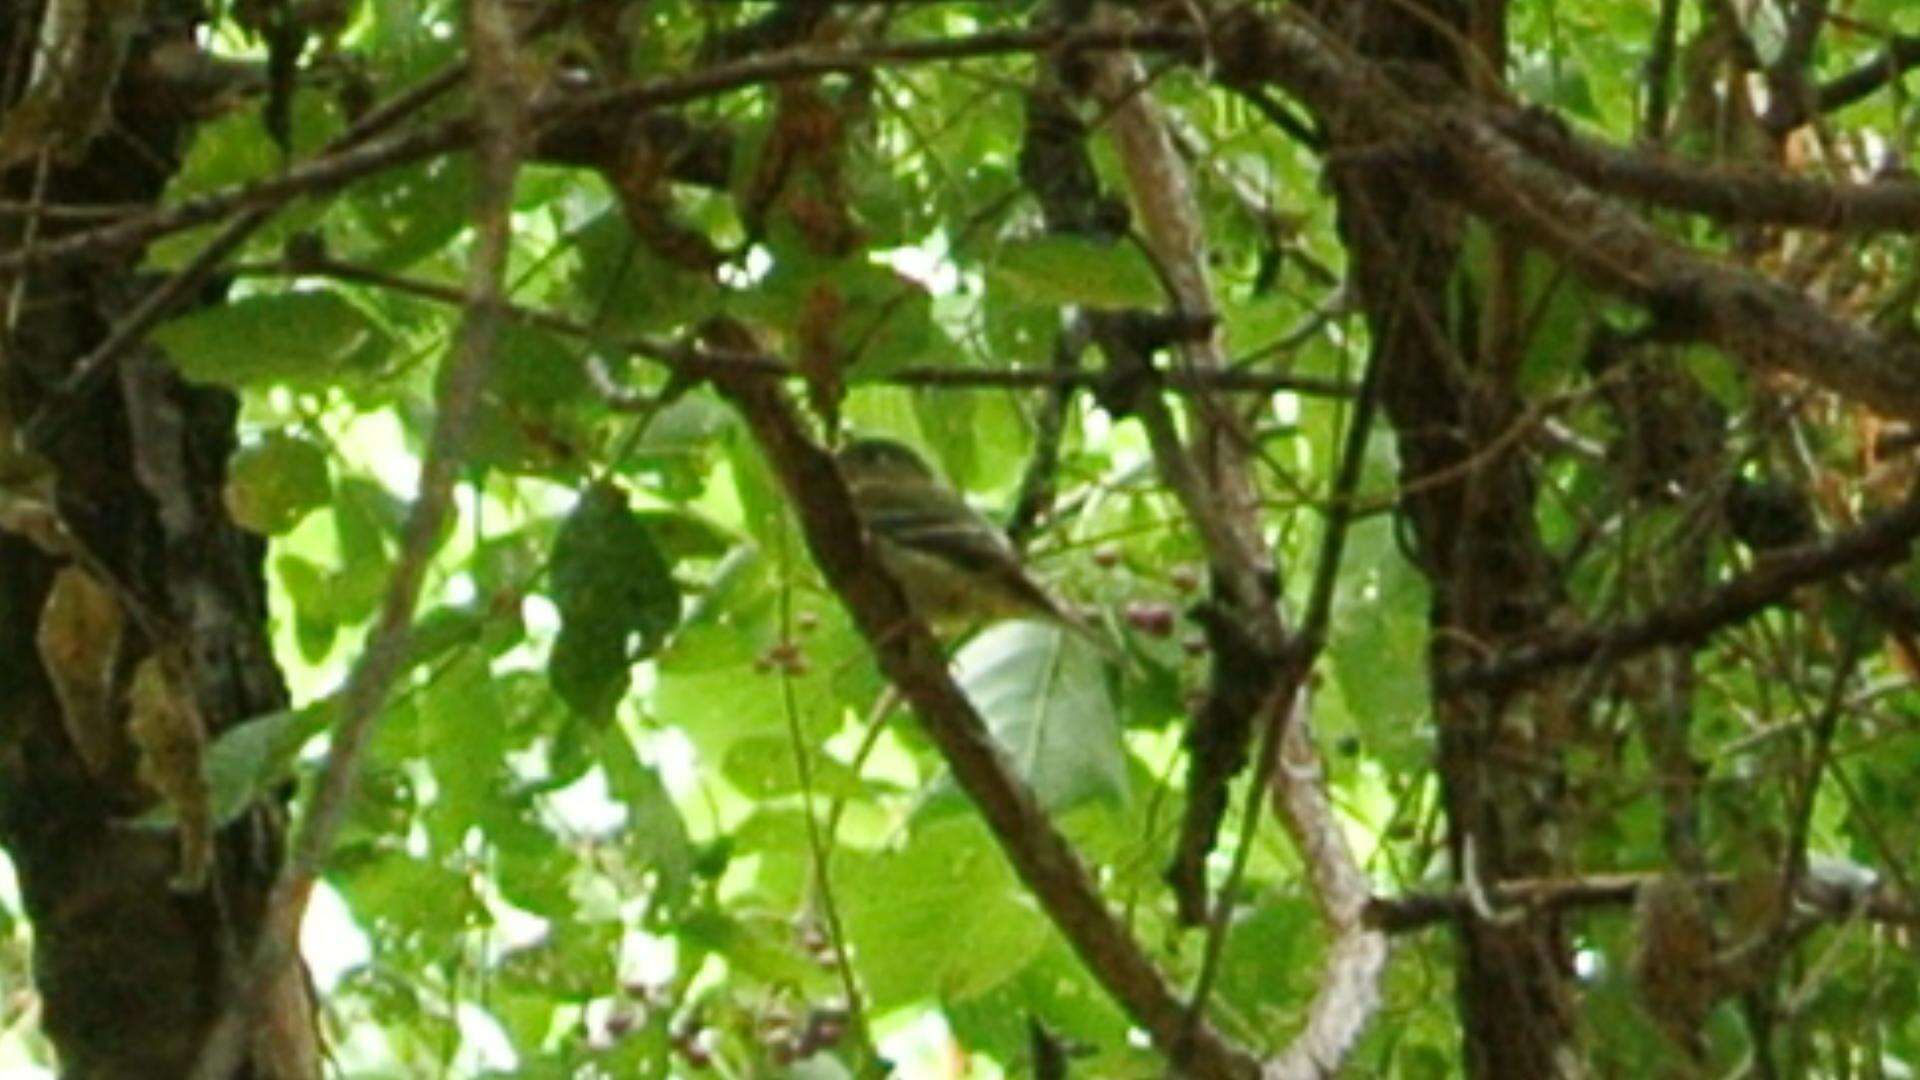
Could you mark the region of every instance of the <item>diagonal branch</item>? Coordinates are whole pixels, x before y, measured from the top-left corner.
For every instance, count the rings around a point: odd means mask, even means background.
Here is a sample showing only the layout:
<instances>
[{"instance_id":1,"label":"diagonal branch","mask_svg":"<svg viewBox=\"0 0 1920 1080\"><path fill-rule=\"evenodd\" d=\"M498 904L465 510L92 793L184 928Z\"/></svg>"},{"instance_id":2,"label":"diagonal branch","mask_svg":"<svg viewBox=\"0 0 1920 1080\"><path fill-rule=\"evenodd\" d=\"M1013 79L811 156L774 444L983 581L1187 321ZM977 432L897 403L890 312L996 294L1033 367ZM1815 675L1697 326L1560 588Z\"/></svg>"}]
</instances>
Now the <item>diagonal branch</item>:
<instances>
[{"instance_id":1,"label":"diagonal branch","mask_svg":"<svg viewBox=\"0 0 1920 1080\"><path fill-rule=\"evenodd\" d=\"M882 570L833 459L809 438L783 390L772 380L728 374L714 377L715 386L738 408L797 511L803 536L828 583L846 605L885 674L903 695L999 842L1011 864L1092 973L1184 1076L1242 1078L1254 1076L1257 1063L1204 1023L1189 1026L1185 1007L1174 991L1100 897L1084 865L1013 770L976 711L952 679L939 646L924 625L912 616L897 583Z\"/></svg>"},{"instance_id":2,"label":"diagonal branch","mask_svg":"<svg viewBox=\"0 0 1920 1080\"><path fill-rule=\"evenodd\" d=\"M1508 109L1488 114L1488 123L1539 159L1597 189L1622 198L1702 215L1723 223L1792 226L1853 234L1920 229L1920 182L1888 179L1865 183L1838 182L1796 175L1761 165L1726 166L1690 162L1642 150L1629 150L1575 133L1559 116L1537 109Z\"/></svg>"},{"instance_id":3,"label":"diagonal branch","mask_svg":"<svg viewBox=\"0 0 1920 1080\"><path fill-rule=\"evenodd\" d=\"M1287 14L1265 19L1248 11L1217 26L1214 41L1224 82L1269 80L1297 94L1315 110L1346 125L1336 133L1349 156L1404 167L1411 184L1443 192L1464 207L1556 257L1592 284L1650 309L1676 333L1709 342L1760 369L1789 372L1889 415L1920 418L1920 344L1899 341L1837 316L1791 286L1700 253L1665 236L1633 212L1579 186L1528 153L1477 105L1444 86L1420 85L1418 95L1391 82L1384 70L1348 58L1301 19Z\"/></svg>"},{"instance_id":4,"label":"diagonal branch","mask_svg":"<svg viewBox=\"0 0 1920 1080\"><path fill-rule=\"evenodd\" d=\"M1795 589L1905 557L1913 540L1920 535L1920 491L1919 487L1903 504L1854 528L1817 542L1769 553L1762 564L1702 597L1617 624L1573 632L1513 651L1478 664L1444 673L1438 681L1441 692L1500 688L1549 671L1601 659L1615 662L1657 647L1695 642L1785 600Z\"/></svg>"}]
</instances>

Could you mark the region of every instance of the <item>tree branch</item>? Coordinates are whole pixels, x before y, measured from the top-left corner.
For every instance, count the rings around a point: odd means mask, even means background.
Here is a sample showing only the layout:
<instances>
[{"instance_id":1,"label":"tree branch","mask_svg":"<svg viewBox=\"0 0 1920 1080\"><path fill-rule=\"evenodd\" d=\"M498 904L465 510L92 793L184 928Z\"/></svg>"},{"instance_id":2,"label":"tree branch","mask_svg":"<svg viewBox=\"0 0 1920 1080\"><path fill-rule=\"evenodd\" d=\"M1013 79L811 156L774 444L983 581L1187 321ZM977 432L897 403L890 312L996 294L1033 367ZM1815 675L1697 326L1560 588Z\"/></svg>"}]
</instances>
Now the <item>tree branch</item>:
<instances>
[{"instance_id":1,"label":"tree branch","mask_svg":"<svg viewBox=\"0 0 1920 1080\"><path fill-rule=\"evenodd\" d=\"M1822 113L1836 111L1861 100L1902 76L1913 67L1920 64L1920 35L1894 35L1888 39L1882 52L1860 68L1822 84L1817 91L1817 104Z\"/></svg>"},{"instance_id":2,"label":"tree branch","mask_svg":"<svg viewBox=\"0 0 1920 1080\"><path fill-rule=\"evenodd\" d=\"M1830 535L1822 541L1771 552L1755 568L1702 597L1611 626L1578 631L1509 652L1485 662L1443 673L1437 681L1441 692L1497 689L1555 669L1601 659L1614 663L1656 647L1697 642L1719 630L1746 619L1787 598L1795 589L1905 557L1912 540L1920 536L1920 490L1919 486L1901 505L1845 532Z\"/></svg>"},{"instance_id":3,"label":"tree branch","mask_svg":"<svg viewBox=\"0 0 1920 1080\"><path fill-rule=\"evenodd\" d=\"M1257 1071L1255 1061L1204 1023L1189 1026L1186 1011L1169 984L1102 901L1085 867L1012 768L969 701L953 681L938 643L910 610L898 584L883 571L832 457L812 442L780 387L772 380L727 374L715 376L714 385L738 408L796 510L809 549L827 581L848 608L883 671L912 706L916 716L993 832L1013 867L1089 969L1183 1076L1248 1078Z\"/></svg>"},{"instance_id":4,"label":"tree branch","mask_svg":"<svg viewBox=\"0 0 1920 1080\"><path fill-rule=\"evenodd\" d=\"M1663 879L1664 873L1616 873L1569 879L1514 879L1485 888L1477 898L1464 889L1440 893L1412 893L1394 897L1376 897L1368 903L1365 914L1367 924L1389 934L1412 932L1437 924L1482 917L1479 908L1483 900L1498 909L1520 907L1551 911L1563 911L1632 905L1641 887ZM1797 900L1830 918L1861 917L1893 925L1920 926L1920 911L1878 888L1864 890L1816 878L1803 881L1797 891ZM1726 896L1740 884L1739 876L1720 873L1701 880L1703 892Z\"/></svg>"},{"instance_id":5,"label":"tree branch","mask_svg":"<svg viewBox=\"0 0 1920 1080\"><path fill-rule=\"evenodd\" d=\"M1733 167L1693 163L1643 151L1628 150L1577 134L1556 115L1537 109L1508 109L1487 113L1488 123L1532 155L1600 191L1634 201L1702 215L1723 223L1792 226L1852 234L1920 229L1920 184L1907 180L1887 180L1868 183L1839 183L1795 175L1755 164Z\"/></svg>"}]
</instances>

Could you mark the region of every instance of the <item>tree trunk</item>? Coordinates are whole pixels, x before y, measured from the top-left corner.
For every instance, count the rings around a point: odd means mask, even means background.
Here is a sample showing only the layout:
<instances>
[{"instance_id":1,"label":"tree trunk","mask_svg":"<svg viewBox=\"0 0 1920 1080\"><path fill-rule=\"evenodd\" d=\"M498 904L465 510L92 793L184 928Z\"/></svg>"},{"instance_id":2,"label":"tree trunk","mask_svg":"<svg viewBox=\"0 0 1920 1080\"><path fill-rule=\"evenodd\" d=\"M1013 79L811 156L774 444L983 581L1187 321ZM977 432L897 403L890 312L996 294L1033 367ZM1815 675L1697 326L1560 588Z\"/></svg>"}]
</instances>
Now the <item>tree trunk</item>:
<instances>
[{"instance_id":1,"label":"tree trunk","mask_svg":"<svg viewBox=\"0 0 1920 1080\"><path fill-rule=\"evenodd\" d=\"M13 451L14 431L38 415L43 433L28 449L53 466L55 509L72 541L65 552L12 532L0 532L0 842L14 861L35 933L34 967L48 1034L69 1077L186 1076L213 1021L233 1000L236 965L255 939L265 896L281 864L285 820L282 806L258 804L218 834L212 880L206 888L182 892L170 884L181 869L181 843L173 832L128 825L157 802L138 776L139 756L126 730L128 677L158 644L177 646L194 700L210 734L287 704L267 643L263 544L228 521L221 496L237 405L227 392L188 386L147 346L132 350L73 395L63 386L78 363L103 341L114 322L157 279L136 272L141 253L128 251L0 279L10 311L0 372L0 426L10 481L32 460ZM142 28L120 66L110 124L69 160L32 161L0 176L9 203L142 205L156 202L183 149L192 100L165 87L149 60L163 43L188 46L195 12L176 0L149 0ZM125 627L116 644L105 634L104 720L93 738L63 707L38 639L46 600L57 573L80 567L111 596ZM312 998L298 973L272 989L244 1076L318 1076ZM38 4L0 8L6 103L22 100L39 34ZM82 220L7 218L0 228L7 249L87 225Z\"/></svg>"},{"instance_id":2,"label":"tree trunk","mask_svg":"<svg viewBox=\"0 0 1920 1080\"><path fill-rule=\"evenodd\" d=\"M1407 541L1432 589L1430 664L1437 674L1541 627L1558 600L1556 581L1533 522L1533 486L1520 456L1496 449L1522 408L1514 385L1519 349L1510 332L1517 314L1503 299L1500 255L1477 290L1455 279L1462 222L1456 210L1424 196L1418 167L1394 159L1393 147L1354 145L1349 162L1333 166L1339 221L1380 369L1381 403L1397 434ZM1504 878L1549 875L1555 863L1556 746L1573 708L1546 693L1524 694L1436 694L1440 773L1452 863L1464 885L1485 890ZM1460 919L1457 988L1469 1074L1485 1078L1545 1078L1580 1074L1569 948L1554 918L1500 911L1498 918ZM1458 50L1470 41L1486 51L1498 20L1470 19L1463 7L1436 0L1393 0L1379 3L1322 5L1323 16L1364 54L1416 79L1440 78L1464 91L1469 66ZM1335 144L1341 142L1343 118L1328 117Z\"/></svg>"}]
</instances>

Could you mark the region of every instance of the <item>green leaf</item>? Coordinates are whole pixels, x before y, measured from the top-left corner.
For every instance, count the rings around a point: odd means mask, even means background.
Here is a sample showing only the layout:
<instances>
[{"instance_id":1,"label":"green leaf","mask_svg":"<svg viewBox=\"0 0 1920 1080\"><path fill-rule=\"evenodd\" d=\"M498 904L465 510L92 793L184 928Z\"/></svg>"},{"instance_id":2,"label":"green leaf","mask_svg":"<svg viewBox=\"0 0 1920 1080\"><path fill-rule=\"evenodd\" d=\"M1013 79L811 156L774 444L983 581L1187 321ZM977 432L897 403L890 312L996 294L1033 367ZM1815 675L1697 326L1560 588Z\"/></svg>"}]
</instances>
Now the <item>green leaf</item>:
<instances>
[{"instance_id":1,"label":"green leaf","mask_svg":"<svg viewBox=\"0 0 1920 1080\"><path fill-rule=\"evenodd\" d=\"M1680 362L1698 384L1722 407L1733 413L1738 413L1748 408L1752 399L1752 394L1742 369L1717 348L1703 345L1692 345L1680 349Z\"/></svg>"},{"instance_id":2,"label":"green leaf","mask_svg":"<svg viewBox=\"0 0 1920 1080\"><path fill-rule=\"evenodd\" d=\"M691 915L679 924L677 930L682 946L719 955L736 971L764 984L785 988L802 987L821 981L822 971L797 949L788 923L762 917L749 919L712 909L705 909Z\"/></svg>"},{"instance_id":3,"label":"green leaf","mask_svg":"<svg viewBox=\"0 0 1920 1080\"><path fill-rule=\"evenodd\" d=\"M1004 244L988 272L1006 289L1009 297L1026 304L1046 306L1073 304L1115 309L1158 306L1165 299L1161 283L1143 254L1133 244L1109 244L1074 236L1050 236Z\"/></svg>"},{"instance_id":4,"label":"green leaf","mask_svg":"<svg viewBox=\"0 0 1920 1080\"><path fill-rule=\"evenodd\" d=\"M281 535L296 526L308 513L329 501L332 493L326 451L312 441L274 431L256 444L240 449L230 460L223 501L236 524L265 535Z\"/></svg>"},{"instance_id":5,"label":"green leaf","mask_svg":"<svg viewBox=\"0 0 1920 1080\"><path fill-rule=\"evenodd\" d=\"M212 797L215 825L230 825L253 801L266 796L290 776L292 765L301 748L326 726L332 710L318 704L302 710L285 710L250 719L223 732L206 750L205 767ZM138 820L142 826L169 828L176 823L170 805L164 802Z\"/></svg>"},{"instance_id":6,"label":"green leaf","mask_svg":"<svg viewBox=\"0 0 1920 1080\"><path fill-rule=\"evenodd\" d=\"M637 518L655 540L663 555L675 562L687 559L718 559L732 549L737 539L710 521L694 513L674 510L643 510L636 513Z\"/></svg>"},{"instance_id":7,"label":"green leaf","mask_svg":"<svg viewBox=\"0 0 1920 1080\"><path fill-rule=\"evenodd\" d=\"M509 745L505 713L484 652L471 646L463 646L444 666L419 697L417 729L437 789L430 824L453 847L480 814L480 808L494 798L504 785L503 771Z\"/></svg>"},{"instance_id":8,"label":"green leaf","mask_svg":"<svg viewBox=\"0 0 1920 1080\"><path fill-rule=\"evenodd\" d=\"M423 934L431 941L450 941L458 933L484 919L484 909L468 875L399 850L387 850L366 859L342 859L349 864L333 874L357 920L376 933Z\"/></svg>"},{"instance_id":9,"label":"green leaf","mask_svg":"<svg viewBox=\"0 0 1920 1080\"><path fill-rule=\"evenodd\" d=\"M1562 264L1531 248L1521 247L1513 263L1515 273L1503 284L1517 292L1515 317L1523 351L1519 381L1523 390L1541 393L1557 389L1579 374L1599 306L1594 290ZM1502 275L1502 261L1509 253L1497 231L1476 220L1470 222L1464 236L1458 266L1474 296L1485 296Z\"/></svg>"},{"instance_id":10,"label":"green leaf","mask_svg":"<svg viewBox=\"0 0 1920 1080\"><path fill-rule=\"evenodd\" d=\"M694 853L687 827L657 771L640 761L625 733L615 724L601 730L596 743L611 795L627 807L629 816L624 836L628 848L656 877L656 900L668 906L676 906L686 899L694 870Z\"/></svg>"},{"instance_id":11,"label":"green leaf","mask_svg":"<svg viewBox=\"0 0 1920 1080\"><path fill-rule=\"evenodd\" d=\"M471 206L472 165L466 157L452 156L378 175L358 185L344 202L351 214L351 226L328 231L340 234L342 258L394 272L409 267L448 245L468 223Z\"/></svg>"},{"instance_id":12,"label":"green leaf","mask_svg":"<svg viewBox=\"0 0 1920 1080\"><path fill-rule=\"evenodd\" d=\"M156 328L151 335L182 375L192 380L241 387L280 383L311 388L329 385L348 373L372 371L384 356L388 340L366 315L332 291L294 291L249 296L221 305L201 309Z\"/></svg>"},{"instance_id":13,"label":"green leaf","mask_svg":"<svg viewBox=\"0 0 1920 1080\"><path fill-rule=\"evenodd\" d=\"M1377 519L1356 524L1350 529L1344 572L1338 587L1327 649L1328 663L1349 718L1376 753L1414 769L1420 766L1425 750L1416 740L1430 708L1426 668L1428 649L1428 591L1423 576L1404 559L1393 539L1391 521Z\"/></svg>"},{"instance_id":14,"label":"green leaf","mask_svg":"<svg viewBox=\"0 0 1920 1080\"><path fill-rule=\"evenodd\" d=\"M1057 627L1024 620L997 624L968 643L956 658L957 680L1044 805L1057 812L1096 798L1122 802L1127 794L1125 755L1120 736L1120 725L1099 652L1092 645Z\"/></svg>"},{"instance_id":15,"label":"green leaf","mask_svg":"<svg viewBox=\"0 0 1920 1080\"><path fill-rule=\"evenodd\" d=\"M722 765L723 775L744 793L754 798L763 799L799 792L802 786L792 740L783 734L766 733L747 736L729 747ZM843 762L814 753L810 765L813 791L835 798L854 798L863 792L858 778Z\"/></svg>"},{"instance_id":16,"label":"green leaf","mask_svg":"<svg viewBox=\"0 0 1920 1080\"><path fill-rule=\"evenodd\" d=\"M558 694L583 716L605 722L628 688L630 665L656 652L680 617L681 600L667 562L641 520L628 507L625 495L610 484L598 483L586 489L555 540L552 571L552 598L560 613L561 627L550 658L549 675Z\"/></svg>"},{"instance_id":17,"label":"green leaf","mask_svg":"<svg viewBox=\"0 0 1920 1080\"><path fill-rule=\"evenodd\" d=\"M876 1011L928 997L957 1002L983 994L1017 974L1052 936L1048 927L977 818L953 816L916 831L903 851L869 855L842 854L835 862L843 867L836 883L846 928Z\"/></svg>"},{"instance_id":18,"label":"green leaf","mask_svg":"<svg viewBox=\"0 0 1920 1080\"><path fill-rule=\"evenodd\" d=\"M582 1002L604 993L615 983L618 943L623 929L618 923L569 921L556 924L545 938L531 945L511 951L500 963L499 978L508 985L524 989L535 988L559 999Z\"/></svg>"}]
</instances>

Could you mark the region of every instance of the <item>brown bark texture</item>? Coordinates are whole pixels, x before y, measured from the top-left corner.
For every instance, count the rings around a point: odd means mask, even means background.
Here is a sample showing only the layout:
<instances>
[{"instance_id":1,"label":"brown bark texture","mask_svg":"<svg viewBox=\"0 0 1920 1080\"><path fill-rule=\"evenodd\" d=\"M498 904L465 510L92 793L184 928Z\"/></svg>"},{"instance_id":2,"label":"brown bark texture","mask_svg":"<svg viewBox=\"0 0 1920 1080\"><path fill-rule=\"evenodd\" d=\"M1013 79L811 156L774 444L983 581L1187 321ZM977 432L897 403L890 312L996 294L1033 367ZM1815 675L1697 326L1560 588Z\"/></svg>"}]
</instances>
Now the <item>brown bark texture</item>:
<instances>
[{"instance_id":1,"label":"brown bark texture","mask_svg":"<svg viewBox=\"0 0 1920 1080\"><path fill-rule=\"evenodd\" d=\"M1431 586L1432 671L1438 673L1518 639L1545 622L1555 606L1557 588L1532 516L1533 484L1520 457L1489 449L1525 407L1515 388L1518 354L1501 332L1514 316L1503 308L1497 276L1478 296L1460 284L1455 271L1464 219L1451 206L1428 196L1416 163L1366 153L1366 118L1329 116L1337 159L1343 134L1354 152L1332 174L1341 234L1353 258L1353 274L1380 368L1381 404L1395 431L1405 498L1401 525L1406 545ZM1459 878L1485 889L1505 879L1547 874L1555 868L1551 782L1555 727L1566 711L1548 700L1550 687L1523 695L1436 687L1439 765L1451 857ZM1462 1021L1463 1055L1471 1075L1488 1079L1580 1075L1569 945L1554 913L1514 911L1500 918L1459 919L1456 992ZM1364 56L1417 79L1441 78L1463 89L1470 81L1458 49L1479 28L1464 6L1439 0L1404 0L1392 3L1322 4L1323 18Z\"/></svg>"},{"instance_id":2,"label":"brown bark texture","mask_svg":"<svg viewBox=\"0 0 1920 1080\"><path fill-rule=\"evenodd\" d=\"M47 1033L69 1078L185 1076L212 1022L231 997L235 961L251 946L264 898L282 859L284 811L259 803L218 832L210 884L196 890L176 885L184 846L174 831L130 823L157 805L127 731L129 683L140 662L167 647L209 735L286 705L287 695L267 646L263 544L230 522L220 499L227 459L234 443L237 402L225 391L185 385L152 347L136 348L66 398L69 377L155 279L138 271L140 252L32 270L0 280L10 313L0 366L0 413L11 432L52 405L59 417L25 453L9 448L11 464L37 460L51 465L52 505L70 539L63 549L0 530L0 841L15 864L35 934L34 971ZM200 12L185 0L153 0L120 61L107 119L83 146L37 155L0 176L10 203L146 205L157 202L184 149L192 103L158 89L147 63L166 43L185 43ZM75 735L41 651L42 614L56 574L80 568L111 596L126 629L105 659L104 722L90 740ZM311 995L298 975L271 990L243 1077L318 1076ZM9 106L28 92L41 5L0 6L0 74ZM0 224L0 249L58 237L68 222L10 217ZM218 301L213 288L191 303Z\"/></svg>"}]
</instances>

